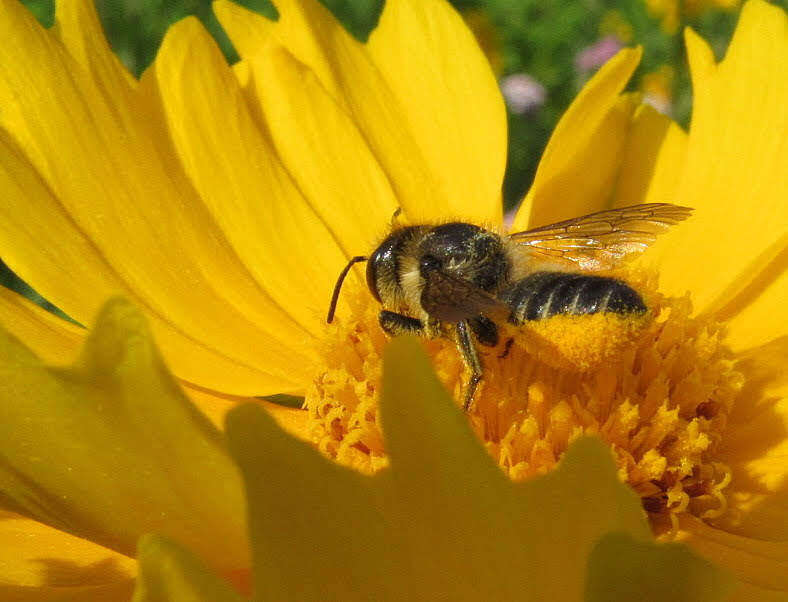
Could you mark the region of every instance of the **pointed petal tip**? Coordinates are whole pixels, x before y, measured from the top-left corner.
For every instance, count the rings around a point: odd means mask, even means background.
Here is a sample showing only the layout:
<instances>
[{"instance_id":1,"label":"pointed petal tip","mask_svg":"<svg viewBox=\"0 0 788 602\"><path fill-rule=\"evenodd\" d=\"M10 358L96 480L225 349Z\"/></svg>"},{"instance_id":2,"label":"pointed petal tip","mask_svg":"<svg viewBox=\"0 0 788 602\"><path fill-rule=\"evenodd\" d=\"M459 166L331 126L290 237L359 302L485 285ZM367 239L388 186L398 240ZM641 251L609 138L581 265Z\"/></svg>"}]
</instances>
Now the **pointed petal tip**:
<instances>
[{"instance_id":1,"label":"pointed petal tip","mask_svg":"<svg viewBox=\"0 0 788 602\"><path fill-rule=\"evenodd\" d=\"M169 541L164 537L155 533L147 533L140 536L137 543L137 558L140 562L143 558L156 555L169 546Z\"/></svg>"},{"instance_id":2,"label":"pointed petal tip","mask_svg":"<svg viewBox=\"0 0 788 602\"><path fill-rule=\"evenodd\" d=\"M121 296L116 296L108 299L100 311L96 323L98 324L109 323L129 318L135 318L144 321L142 313L137 309L136 305L125 297Z\"/></svg>"},{"instance_id":3,"label":"pointed petal tip","mask_svg":"<svg viewBox=\"0 0 788 602\"><path fill-rule=\"evenodd\" d=\"M225 420L225 429L229 436L233 432L237 432L239 428L244 427L248 424L262 421L264 422L269 420L273 422L269 415L256 403L251 402L241 404L228 411Z\"/></svg>"},{"instance_id":4,"label":"pointed petal tip","mask_svg":"<svg viewBox=\"0 0 788 602\"><path fill-rule=\"evenodd\" d=\"M623 490L630 491L618 478L617 469L613 455L609 446L598 437L593 435L583 435L571 443L555 471L567 477L588 475L589 470L593 470L596 478Z\"/></svg>"},{"instance_id":5,"label":"pointed petal tip","mask_svg":"<svg viewBox=\"0 0 788 602\"><path fill-rule=\"evenodd\" d=\"M171 25L167 30L157 52L156 59L153 65L159 73L169 56L180 57L180 61L175 60L176 63L184 61L184 57L195 43L209 41L214 43L212 38L198 18L193 15L188 15Z\"/></svg>"},{"instance_id":6,"label":"pointed petal tip","mask_svg":"<svg viewBox=\"0 0 788 602\"><path fill-rule=\"evenodd\" d=\"M165 35L165 40L173 31L184 30L203 30L202 23L195 15L188 15L170 25Z\"/></svg>"},{"instance_id":7,"label":"pointed petal tip","mask_svg":"<svg viewBox=\"0 0 788 602\"><path fill-rule=\"evenodd\" d=\"M705 74L716 66L716 61L714 57L713 51L705 39L698 34L693 28L687 26L684 30L684 39L691 72L697 77Z\"/></svg>"},{"instance_id":8,"label":"pointed petal tip","mask_svg":"<svg viewBox=\"0 0 788 602\"><path fill-rule=\"evenodd\" d=\"M134 304L124 297L113 297L106 302L99 312L82 353L83 362L98 372L106 371L111 372L144 350L148 353L154 350L152 338L146 318Z\"/></svg>"},{"instance_id":9,"label":"pointed petal tip","mask_svg":"<svg viewBox=\"0 0 788 602\"><path fill-rule=\"evenodd\" d=\"M447 475L452 475L446 482L457 479L498 486L507 479L487 453L470 426L467 414L461 409L437 377L429 358L418 339L412 336L397 337L390 342L384 352L383 382L381 399L379 403L384 437L393 470L403 473L415 471L431 476L426 479L445 479Z\"/></svg>"},{"instance_id":10,"label":"pointed petal tip","mask_svg":"<svg viewBox=\"0 0 788 602\"><path fill-rule=\"evenodd\" d=\"M641 60L643 52L643 48L640 44L632 47L625 47L620 50L610 59L609 64L614 65L618 63L634 68Z\"/></svg>"},{"instance_id":11,"label":"pointed petal tip","mask_svg":"<svg viewBox=\"0 0 788 602\"><path fill-rule=\"evenodd\" d=\"M749 21L749 19L754 19L763 20L767 22L774 22L775 19L779 19L784 23L788 23L788 12L778 4L773 4L764 0L747 0L742 7L740 18L742 22Z\"/></svg>"},{"instance_id":12,"label":"pointed petal tip","mask_svg":"<svg viewBox=\"0 0 788 602\"><path fill-rule=\"evenodd\" d=\"M585 435L575 440L569 447L562 461L562 465L569 467L576 465L583 459L588 459L601 465L605 465L609 466L611 470L615 471L615 463L610 448L599 437L591 435Z\"/></svg>"},{"instance_id":13,"label":"pointed petal tip","mask_svg":"<svg viewBox=\"0 0 788 602\"><path fill-rule=\"evenodd\" d=\"M440 406L442 413L456 413L457 409L435 374L429 359L418 338L410 335L396 337L389 342L384 351L383 393L381 397L381 412L391 418L417 403L420 407L427 399L430 404Z\"/></svg>"}]
</instances>

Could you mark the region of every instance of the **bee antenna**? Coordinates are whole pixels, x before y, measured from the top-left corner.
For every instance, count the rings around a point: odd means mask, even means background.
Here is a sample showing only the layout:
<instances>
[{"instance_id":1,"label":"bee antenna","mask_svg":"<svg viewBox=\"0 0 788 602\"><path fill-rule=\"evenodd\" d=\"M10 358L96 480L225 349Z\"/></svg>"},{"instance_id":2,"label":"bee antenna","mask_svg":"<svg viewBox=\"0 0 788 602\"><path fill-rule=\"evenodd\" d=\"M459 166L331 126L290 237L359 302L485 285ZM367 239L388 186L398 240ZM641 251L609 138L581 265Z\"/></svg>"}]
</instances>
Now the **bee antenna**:
<instances>
[{"instance_id":1,"label":"bee antenna","mask_svg":"<svg viewBox=\"0 0 788 602\"><path fill-rule=\"evenodd\" d=\"M327 317L327 323L330 324L333 320L340 292L344 280L347 274L353 265L360 262L366 261L370 258L366 256L356 256L351 258L340 274L335 285L333 292Z\"/></svg>"}]
</instances>

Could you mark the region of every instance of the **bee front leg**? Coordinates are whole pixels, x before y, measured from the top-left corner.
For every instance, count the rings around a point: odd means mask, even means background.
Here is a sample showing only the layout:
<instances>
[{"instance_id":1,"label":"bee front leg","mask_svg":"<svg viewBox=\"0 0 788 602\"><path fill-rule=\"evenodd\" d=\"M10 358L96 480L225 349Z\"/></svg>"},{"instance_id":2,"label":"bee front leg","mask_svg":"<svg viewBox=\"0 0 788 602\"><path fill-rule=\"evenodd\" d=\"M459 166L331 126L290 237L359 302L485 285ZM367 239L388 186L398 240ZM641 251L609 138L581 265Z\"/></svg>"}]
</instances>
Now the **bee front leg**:
<instances>
[{"instance_id":1,"label":"bee front leg","mask_svg":"<svg viewBox=\"0 0 788 602\"><path fill-rule=\"evenodd\" d=\"M455 325L456 343L462 358L467 368L470 372L470 376L465 393L465 397L463 407L467 413L472 406L477 388L483 377L483 368L467 321L460 321Z\"/></svg>"},{"instance_id":2,"label":"bee front leg","mask_svg":"<svg viewBox=\"0 0 788 602\"><path fill-rule=\"evenodd\" d=\"M382 329L391 336L396 336L404 334L413 334L419 336L426 336L425 327L421 320L386 310L382 310L379 315L379 322Z\"/></svg>"}]
</instances>

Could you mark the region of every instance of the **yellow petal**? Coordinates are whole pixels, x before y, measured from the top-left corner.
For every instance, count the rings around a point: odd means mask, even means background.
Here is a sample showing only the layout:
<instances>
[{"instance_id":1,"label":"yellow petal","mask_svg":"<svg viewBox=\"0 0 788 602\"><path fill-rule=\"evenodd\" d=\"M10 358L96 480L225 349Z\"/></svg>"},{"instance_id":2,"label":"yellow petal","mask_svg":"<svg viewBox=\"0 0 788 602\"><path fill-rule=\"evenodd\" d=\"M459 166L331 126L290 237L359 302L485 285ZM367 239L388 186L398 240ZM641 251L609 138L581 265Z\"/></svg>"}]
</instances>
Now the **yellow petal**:
<instances>
[{"instance_id":1,"label":"yellow petal","mask_svg":"<svg viewBox=\"0 0 788 602\"><path fill-rule=\"evenodd\" d=\"M65 365L75 360L87 334L85 329L58 317L14 292L0 286L0 324L12 335L23 342L46 364ZM241 403L256 402L266 409L284 430L302 439L306 438L306 412L300 409L287 407L261 400L231 396L195 387L192 383L181 382L188 397L219 429L223 429L226 413Z\"/></svg>"},{"instance_id":2,"label":"yellow petal","mask_svg":"<svg viewBox=\"0 0 788 602\"><path fill-rule=\"evenodd\" d=\"M433 597L440 591L454 592L448 598L460 599L471 583L479 599L517 599L525 588L534 600L578 600L584 587L586 561L595 541L607 531L622 530L640 539L650 538L641 507L632 492L617 479L609 451L598 439L580 439L568 450L558 469L543 477L516 484L509 481L480 446L466 419L440 384L420 346L415 340L395 340L386 350L381 411L391 465L393 493L391 499L403 502L394 507L411 555L415 558L417 577L431 584ZM500 563L489 563L490 558L507 559Z\"/></svg>"},{"instance_id":3,"label":"yellow petal","mask_svg":"<svg viewBox=\"0 0 788 602\"><path fill-rule=\"evenodd\" d=\"M209 418L216 428L223 430L225 424L226 416L229 411L243 403L254 403L265 409L268 414L272 416L279 426L288 433L303 440L310 440L306 431L307 412L299 408L287 407L259 399L228 396L206 390L202 390L183 382L184 392L199 410Z\"/></svg>"},{"instance_id":4,"label":"yellow petal","mask_svg":"<svg viewBox=\"0 0 788 602\"><path fill-rule=\"evenodd\" d=\"M623 150L615 190L612 197L614 207L622 207L638 203L661 202L670 202L681 205L681 199L677 198L677 191L686 150L687 135L677 124L648 105L640 105L635 111Z\"/></svg>"},{"instance_id":5,"label":"yellow petal","mask_svg":"<svg viewBox=\"0 0 788 602\"><path fill-rule=\"evenodd\" d=\"M116 99L122 102L127 100L130 93L137 83L135 79L112 50L104 35L94 3L77 0L57 0L55 22L51 31L60 39L66 49L76 62L91 74L108 100Z\"/></svg>"},{"instance_id":6,"label":"yellow petal","mask_svg":"<svg viewBox=\"0 0 788 602\"><path fill-rule=\"evenodd\" d=\"M140 540L138 548L140 573L132 602L241 602L242 598L226 584L207 570L203 564L188 551L174 542L162 537L147 535Z\"/></svg>"},{"instance_id":7,"label":"yellow petal","mask_svg":"<svg viewBox=\"0 0 788 602\"><path fill-rule=\"evenodd\" d=\"M725 491L730 510L714 522L722 529L741 536L772 541L788 541L788 373L785 368L788 363L788 337L783 337L768 344L742 354L735 368L744 375L745 385L737 399L729 416L727 430L719 448L719 459L729 467L732 473L731 483Z\"/></svg>"},{"instance_id":8,"label":"yellow petal","mask_svg":"<svg viewBox=\"0 0 788 602\"><path fill-rule=\"evenodd\" d=\"M336 277L350 250L342 248L341 240L315 209L321 199L306 199L282 165L275 151L249 114L238 83L217 46L196 18L187 18L168 31L150 75L155 78L169 130L186 171L215 219L281 313L289 314L308 332L317 333L323 328L324 316ZM267 308L268 315L259 317L275 326L281 321L277 331L284 340L302 337L298 327ZM307 153L300 160L310 160Z\"/></svg>"},{"instance_id":9,"label":"yellow petal","mask_svg":"<svg viewBox=\"0 0 788 602\"><path fill-rule=\"evenodd\" d=\"M763 344L777 337L786 335L787 330L785 324L785 300L788 296L788 235L782 237L760 255L755 257L733 281L729 287L720 295L720 303L715 306L718 317L728 322L728 343L735 349L745 349ZM740 291L739 278L748 282L747 287ZM730 297L724 297L729 291Z\"/></svg>"},{"instance_id":10,"label":"yellow petal","mask_svg":"<svg viewBox=\"0 0 788 602\"><path fill-rule=\"evenodd\" d=\"M0 204L0 243L5 263L31 283L47 298L85 322L92 318L87 312L96 310L100 301L119 292L135 297L133 292L75 223L15 144L0 129L0 187L7 201ZM288 380L284 381L243 365L193 338L160 315L153 314L152 319L157 338L165 349L168 361L182 378L216 388L258 394L272 393L297 386Z\"/></svg>"},{"instance_id":11,"label":"yellow petal","mask_svg":"<svg viewBox=\"0 0 788 602\"><path fill-rule=\"evenodd\" d=\"M788 593L774 590L769 590L755 586L751 584L740 582L734 592L728 600L728 602L788 602Z\"/></svg>"},{"instance_id":12,"label":"yellow petal","mask_svg":"<svg viewBox=\"0 0 788 602\"><path fill-rule=\"evenodd\" d=\"M276 20L270 19L256 12L228 0L213 0L212 4L213 10L222 27L230 37L234 47L242 57L242 62L251 68L250 59L263 50L270 44L279 45L277 30L278 27L287 29L286 35L300 38L291 42L304 49L309 43L307 40L312 39L311 44L314 48L314 43L311 33L302 23L295 24L291 22L295 15L290 14L283 19L281 12L277 10L278 15ZM312 66L322 57L316 47L309 60L304 62ZM320 75L321 80L331 80L330 71L325 63Z\"/></svg>"},{"instance_id":13,"label":"yellow petal","mask_svg":"<svg viewBox=\"0 0 788 602\"><path fill-rule=\"evenodd\" d=\"M455 13L442 2L432 0L426 3L388 3L381 18L381 25L372 35L368 47L352 38L328 11L317 0L282 0L276 4L281 17L275 24L224 0L214 3L217 16L244 58L253 63L255 54L273 38L313 71L321 83L358 126L392 185L400 205L412 221L430 221L455 216L469 220L495 223L500 221L500 180L504 161L503 104L491 87L492 76L470 34ZM441 37L441 44L450 43L457 54L457 69L446 64L442 68L445 75L433 83L429 81L437 67L430 54L422 54L420 62L403 56L410 52L429 53L430 36ZM471 128L467 138L452 124L451 131L441 130L437 135L434 126L425 126L422 121L442 119L440 111L472 116L481 126ZM442 142L445 138L455 141L461 150L448 152ZM464 104L466 98L479 95L480 108ZM416 89L428 90L419 100L411 100ZM412 27L407 36L398 35L402 24ZM474 165L471 178L462 177L468 165ZM463 81L461 65L469 69L468 79ZM421 102L414 117L411 102ZM471 188L462 191L457 179ZM483 126L490 129L485 134L480 131ZM379 48L378 37L386 48Z\"/></svg>"},{"instance_id":14,"label":"yellow petal","mask_svg":"<svg viewBox=\"0 0 788 602\"><path fill-rule=\"evenodd\" d=\"M681 538L691 547L702 556L727 570L744 583L759 589L788 593L788 542L768 542L737 536L715 528L689 515L683 515L681 522Z\"/></svg>"},{"instance_id":15,"label":"yellow petal","mask_svg":"<svg viewBox=\"0 0 788 602\"><path fill-rule=\"evenodd\" d=\"M735 586L731 577L695 555L682 544L659 544L640 542L622 533L614 533L602 538L593 550L590 557L584 602L607 602L613 600L644 600L680 602L714 602L726 599Z\"/></svg>"},{"instance_id":16,"label":"yellow petal","mask_svg":"<svg viewBox=\"0 0 788 602\"><path fill-rule=\"evenodd\" d=\"M330 462L309 446L284 435L270 418L254 405L241 406L228 414L227 434L230 448L242 471L246 485L258 599L341 600L399 599L408 584L419 584L407 592L410 600L454 599L491 599L578 600L583 594L588 556L599 537L613 531L628 533L640 542L650 540L649 530L635 494L619 481L608 450L595 439L581 439L571 447L556 472L518 485L508 480L493 463L472 433L466 419L439 384L419 344L411 340L395 340L387 350L381 410L392 467L370 478ZM689 562L676 587L684 587L695 578Z\"/></svg>"},{"instance_id":17,"label":"yellow petal","mask_svg":"<svg viewBox=\"0 0 788 602\"><path fill-rule=\"evenodd\" d=\"M0 323L6 331L18 339L24 341L26 346L47 364L64 365L74 361L87 334L85 329L62 319L9 289L0 286ZM223 429L226 413L241 403L256 402L266 409L286 432L303 439L307 437L306 428L306 412L300 409L288 407L257 399L232 396L198 388L190 383L181 382L185 392L194 405L210 419L217 428Z\"/></svg>"},{"instance_id":18,"label":"yellow petal","mask_svg":"<svg viewBox=\"0 0 788 602\"><path fill-rule=\"evenodd\" d=\"M0 584L0 598L6 602L124 602L131 599L134 584L132 580L104 585L92 586L58 587L43 586L39 587L6 585Z\"/></svg>"},{"instance_id":19,"label":"yellow petal","mask_svg":"<svg viewBox=\"0 0 788 602\"><path fill-rule=\"evenodd\" d=\"M402 125L410 130L439 185L449 200L447 214L456 214L476 223L501 224L501 188L506 161L507 129L504 103L494 75L487 60L470 31L449 3L442 0L388 0L378 25L369 38L367 50L407 119ZM433 191L425 188L422 203L429 203Z\"/></svg>"},{"instance_id":20,"label":"yellow petal","mask_svg":"<svg viewBox=\"0 0 788 602\"><path fill-rule=\"evenodd\" d=\"M634 104L634 97L620 95L640 59L641 49L623 49L599 70L584 87L558 123L544 152L532 185L515 217L512 227L514 231L556 222L600 210L607 205L615 180Z\"/></svg>"},{"instance_id":21,"label":"yellow petal","mask_svg":"<svg viewBox=\"0 0 788 602\"><path fill-rule=\"evenodd\" d=\"M386 591L378 587L394 566L387 567L387 560L378 547L382 526L370 482L361 475L339 466L320 456L310 445L294 440L279 429L271 418L255 405L242 406L230 412L226 421L229 445L245 479L254 565L254 581L261 600L386 599ZM364 580L352 583L346 578L351 570Z\"/></svg>"},{"instance_id":22,"label":"yellow petal","mask_svg":"<svg viewBox=\"0 0 788 602\"><path fill-rule=\"evenodd\" d=\"M47 364L63 365L74 362L88 332L83 328L60 318L11 290L0 286L0 323L6 331L18 339L24 341L26 346ZM232 396L197 388L190 383L181 382L188 397L219 429L223 429L226 412L242 403L256 402L266 409L284 430L300 438L305 438L306 412L300 409L287 407L261 400Z\"/></svg>"},{"instance_id":23,"label":"yellow petal","mask_svg":"<svg viewBox=\"0 0 788 602\"><path fill-rule=\"evenodd\" d=\"M220 435L184 396L157 354L141 315L125 301L114 300L103 310L78 362L73 368L47 368L14 338L2 333L0 365L0 452L5 461L0 469L0 488L6 506L37 520L129 555L133 554L137 537L148 530L164 533L193 548L215 567L231 569L248 565L242 495L237 473L226 454Z\"/></svg>"},{"instance_id":24,"label":"yellow petal","mask_svg":"<svg viewBox=\"0 0 788 602\"><path fill-rule=\"evenodd\" d=\"M67 364L74 360L86 334L85 329L60 318L18 294L4 287L0 287L0 325L16 338L24 341L27 346L47 364Z\"/></svg>"},{"instance_id":25,"label":"yellow petal","mask_svg":"<svg viewBox=\"0 0 788 602\"><path fill-rule=\"evenodd\" d=\"M784 77L788 55L788 19L783 9L759 0L753 0L744 5L735 34L724 60L715 67L709 46L689 30L686 39L693 79L694 104L683 176L677 193L682 203L697 208L694 218L659 242L662 259L662 284L667 293L680 294L691 289L697 310L711 312L721 311L727 319L742 314L742 323L732 322L736 347L755 346L786 332L785 315L773 298L784 300L788 286L788 278L776 283L786 264L784 255L788 242L784 227L788 216L788 137L788 78ZM749 307L757 303L758 311L747 316ZM692 253L692 262L686 261L687 253ZM740 331L756 329L745 335Z\"/></svg>"},{"instance_id":26,"label":"yellow petal","mask_svg":"<svg viewBox=\"0 0 788 602\"><path fill-rule=\"evenodd\" d=\"M0 36L9 42L0 48L4 85L0 88L1 120L8 133L0 134L0 184L4 197L0 247L10 266L41 293L79 321L88 322L106 297L119 291L135 299L155 318L154 328L179 376L204 386L244 394L263 394L301 387L298 367L308 365L308 355L286 344L298 337L274 330L278 320L262 321L246 312L251 305L270 306L188 184L144 102L109 104L95 83L48 32L42 29L19 3L0 3Z\"/></svg>"},{"instance_id":27,"label":"yellow petal","mask_svg":"<svg viewBox=\"0 0 788 602\"><path fill-rule=\"evenodd\" d=\"M258 89L266 122L280 157L322 222L328 225L348 256L368 254L389 230L392 217L398 205L390 184L363 136L354 123L322 86L313 72L280 46L257 54L255 61L256 75L262 84ZM333 280L343 265L338 265L328 274ZM304 246L314 253L311 243ZM320 302L325 305L325 295Z\"/></svg>"},{"instance_id":28,"label":"yellow petal","mask_svg":"<svg viewBox=\"0 0 788 602\"><path fill-rule=\"evenodd\" d=\"M5 587L12 586L32 588L77 588L113 586L130 591L132 580L136 573L136 563L130 558L88 541L57 530L32 520L13 514L0 512L0 595Z\"/></svg>"}]
</instances>

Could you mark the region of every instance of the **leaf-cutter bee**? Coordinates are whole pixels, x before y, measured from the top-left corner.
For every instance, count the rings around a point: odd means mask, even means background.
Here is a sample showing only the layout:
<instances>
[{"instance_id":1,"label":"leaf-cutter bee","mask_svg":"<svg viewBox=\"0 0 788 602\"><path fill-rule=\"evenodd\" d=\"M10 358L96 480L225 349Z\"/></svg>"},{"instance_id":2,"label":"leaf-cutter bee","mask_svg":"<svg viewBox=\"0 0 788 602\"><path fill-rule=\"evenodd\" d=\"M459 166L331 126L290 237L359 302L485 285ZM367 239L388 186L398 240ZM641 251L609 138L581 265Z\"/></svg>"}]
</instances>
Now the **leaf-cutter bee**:
<instances>
[{"instance_id":1,"label":"leaf-cutter bee","mask_svg":"<svg viewBox=\"0 0 788 602\"><path fill-rule=\"evenodd\" d=\"M476 345L497 346L499 337L498 323L504 320L516 325L561 314L578 315L611 312L619 314L644 313L647 308L640 294L622 280L588 273L613 268L622 260L641 252L654 241L660 232L690 216L691 209L667 203L650 203L603 211L525 231L502 235L468 223L454 222L437 225L412 225L395 228L370 256L354 256L338 276L326 321L332 322L343 280L354 263L367 261L366 278L370 293L384 306L378 317L382 329L391 336L407 333L433 338L443 336L454 340L470 374L465 391L464 408L469 411L483 374L483 368Z\"/></svg>"}]
</instances>

